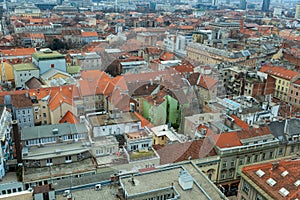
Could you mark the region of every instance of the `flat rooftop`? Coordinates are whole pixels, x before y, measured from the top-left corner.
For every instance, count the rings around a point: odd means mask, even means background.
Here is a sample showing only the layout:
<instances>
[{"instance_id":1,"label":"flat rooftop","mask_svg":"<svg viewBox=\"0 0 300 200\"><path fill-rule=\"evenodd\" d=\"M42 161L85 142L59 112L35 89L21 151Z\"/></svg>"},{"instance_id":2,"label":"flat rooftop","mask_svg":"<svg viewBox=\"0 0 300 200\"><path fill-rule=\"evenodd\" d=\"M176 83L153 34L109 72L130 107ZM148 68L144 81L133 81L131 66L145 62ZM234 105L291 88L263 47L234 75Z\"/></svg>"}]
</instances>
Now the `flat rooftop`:
<instances>
[{"instance_id":1,"label":"flat rooftop","mask_svg":"<svg viewBox=\"0 0 300 200\"><path fill-rule=\"evenodd\" d=\"M44 51L39 51L32 54L32 57L38 61L42 60L55 59L63 59L65 58L64 55L63 55L56 51L46 50Z\"/></svg>"},{"instance_id":2,"label":"flat rooftop","mask_svg":"<svg viewBox=\"0 0 300 200\"><path fill-rule=\"evenodd\" d=\"M66 164L56 165L50 167L30 168L26 168L24 171L24 177L23 182L33 182L37 180L47 179L60 177L69 175L73 174L82 173L93 171L95 171L96 166L93 163L92 159L88 158L79 162L75 162Z\"/></svg>"},{"instance_id":3,"label":"flat rooftop","mask_svg":"<svg viewBox=\"0 0 300 200\"><path fill-rule=\"evenodd\" d=\"M38 68L32 63L23 63L21 64L17 64L13 65L14 70L19 71L23 71L34 70L38 70Z\"/></svg>"},{"instance_id":4,"label":"flat rooftop","mask_svg":"<svg viewBox=\"0 0 300 200\"><path fill-rule=\"evenodd\" d=\"M131 123L135 122L139 122L140 121L134 113L130 112L126 112L124 113L120 113L119 117L115 118L108 118L108 116L106 115L100 115L90 116L88 117L89 121L93 127L109 125L118 124Z\"/></svg>"},{"instance_id":5,"label":"flat rooftop","mask_svg":"<svg viewBox=\"0 0 300 200\"><path fill-rule=\"evenodd\" d=\"M173 183L174 190L178 192L182 199L200 199L202 200L210 198L216 200L221 199L220 192L201 172L196 169L194 165L188 163L186 164L173 166L155 170L139 174L134 175L134 180L135 184L133 185L131 181L132 177L131 175L129 176L120 177L121 185L128 195L131 196L140 194L142 195L138 197L143 197L143 193L146 195L154 191L159 191L163 188L169 188ZM180 170L186 170L193 178L193 188L189 190L183 190L178 181Z\"/></svg>"},{"instance_id":6,"label":"flat rooftop","mask_svg":"<svg viewBox=\"0 0 300 200\"><path fill-rule=\"evenodd\" d=\"M110 200L114 200L118 191L117 192L117 187L103 186L102 185L102 189L98 191L97 191L93 188L83 190L73 191L71 192L74 199L82 200L85 199L101 199ZM66 197L63 197L63 195L57 195L56 198L56 200L66 200Z\"/></svg>"},{"instance_id":7,"label":"flat rooftop","mask_svg":"<svg viewBox=\"0 0 300 200\"><path fill-rule=\"evenodd\" d=\"M80 142L72 143L63 143L48 145L46 145L42 147L36 147L24 148L23 152L24 154L24 150L28 149L28 152L26 156L23 155L23 159L26 160L38 160L50 158L61 157L69 155L73 155L85 152L90 150L90 147L87 147L83 146L83 143L79 141Z\"/></svg>"}]
</instances>

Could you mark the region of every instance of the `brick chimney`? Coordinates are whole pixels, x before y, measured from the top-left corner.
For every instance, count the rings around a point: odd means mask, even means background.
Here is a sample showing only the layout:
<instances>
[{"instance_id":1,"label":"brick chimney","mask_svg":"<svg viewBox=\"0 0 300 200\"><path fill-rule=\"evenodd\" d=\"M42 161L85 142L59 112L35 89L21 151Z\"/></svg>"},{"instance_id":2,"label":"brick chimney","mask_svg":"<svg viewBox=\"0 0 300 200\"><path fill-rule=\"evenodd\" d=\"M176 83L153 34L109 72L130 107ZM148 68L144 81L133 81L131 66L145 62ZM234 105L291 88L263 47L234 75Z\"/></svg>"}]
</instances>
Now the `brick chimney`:
<instances>
[{"instance_id":1,"label":"brick chimney","mask_svg":"<svg viewBox=\"0 0 300 200\"><path fill-rule=\"evenodd\" d=\"M21 136L18 129L18 124L17 120L13 120L12 122L13 140L15 144L16 156L18 165L20 163L22 163L22 154L21 143L20 138Z\"/></svg>"}]
</instances>

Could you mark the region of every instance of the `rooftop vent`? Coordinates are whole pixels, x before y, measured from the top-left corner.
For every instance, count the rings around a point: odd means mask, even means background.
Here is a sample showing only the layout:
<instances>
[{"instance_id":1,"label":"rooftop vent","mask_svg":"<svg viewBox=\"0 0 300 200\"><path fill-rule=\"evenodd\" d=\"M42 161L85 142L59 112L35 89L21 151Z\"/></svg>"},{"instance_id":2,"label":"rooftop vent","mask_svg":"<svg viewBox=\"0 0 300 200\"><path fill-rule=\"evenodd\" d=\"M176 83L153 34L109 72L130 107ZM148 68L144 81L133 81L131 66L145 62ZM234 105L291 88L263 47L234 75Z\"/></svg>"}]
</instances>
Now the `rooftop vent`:
<instances>
[{"instance_id":1,"label":"rooftop vent","mask_svg":"<svg viewBox=\"0 0 300 200\"><path fill-rule=\"evenodd\" d=\"M290 192L286 189L283 187L279 190L279 193L284 197L286 197Z\"/></svg>"},{"instance_id":2,"label":"rooftop vent","mask_svg":"<svg viewBox=\"0 0 300 200\"><path fill-rule=\"evenodd\" d=\"M270 178L266 181L270 186L273 186L277 183L274 179Z\"/></svg>"},{"instance_id":3,"label":"rooftop vent","mask_svg":"<svg viewBox=\"0 0 300 200\"><path fill-rule=\"evenodd\" d=\"M261 177L266 173L260 169L256 171L256 175L260 177Z\"/></svg>"},{"instance_id":4,"label":"rooftop vent","mask_svg":"<svg viewBox=\"0 0 300 200\"><path fill-rule=\"evenodd\" d=\"M193 179L191 175L185 170L181 170L179 176L179 184L182 188L184 190L191 190L193 186Z\"/></svg>"},{"instance_id":5,"label":"rooftop vent","mask_svg":"<svg viewBox=\"0 0 300 200\"><path fill-rule=\"evenodd\" d=\"M284 177L290 173L286 170L280 174L282 175L280 176Z\"/></svg>"}]
</instances>

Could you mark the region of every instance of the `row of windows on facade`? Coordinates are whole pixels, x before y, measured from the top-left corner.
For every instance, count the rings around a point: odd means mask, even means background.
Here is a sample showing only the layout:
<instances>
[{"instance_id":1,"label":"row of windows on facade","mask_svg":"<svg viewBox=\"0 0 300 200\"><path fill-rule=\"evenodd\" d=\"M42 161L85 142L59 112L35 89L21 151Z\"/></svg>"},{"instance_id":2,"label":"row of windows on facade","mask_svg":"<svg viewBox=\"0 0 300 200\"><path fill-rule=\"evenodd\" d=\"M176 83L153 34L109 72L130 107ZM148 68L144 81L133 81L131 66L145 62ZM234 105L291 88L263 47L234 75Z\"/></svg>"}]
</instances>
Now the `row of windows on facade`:
<instances>
[{"instance_id":1,"label":"row of windows on facade","mask_svg":"<svg viewBox=\"0 0 300 200\"><path fill-rule=\"evenodd\" d=\"M105 148L96 149L96 155L111 154L115 152L115 147L107 147L109 148L103 147Z\"/></svg>"},{"instance_id":2,"label":"row of windows on facade","mask_svg":"<svg viewBox=\"0 0 300 200\"><path fill-rule=\"evenodd\" d=\"M58 137L50 137L37 139L27 140L26 143L27 146L32 146L40 144L52 143L57 141L58 138L62 139L64 141L80 139L84 138L84 134L76 134L72 135L65 135L61 137L62 136Z\"/></svg>"},{"instance_id":3,"label":"row of windows on facade","mask_svg":"<svg viewBox=\"0 0 300 200\"><path fill-rule=\"evenodd\" d=\"M239 161L239 165L243 165L245 161L246 165L247 164L251 162L251 159L253 162L257 162L261 157L261 160L268 159L272 159L274 155L274 153L273 152L269 152L269 156L267 158L267 154L263 152L262 154L261 152L261 156L257 154L255 154L251 156L247 156L244 158L240 158ZM222 165L223 168L226 168L228 165L226 160L223 160ZM281 147L278 152L278 155L283 155L283 150ZM235 166L235 160L233 160L230 162L230 166L233 167ZM291 148L290 153L294 153L295 147L296 146L291 146Z\"/></svg>"},{"instance_id":4,"label":"row of windows on facade","mask_svg":"<svg viewBox=\"0 0 300 200\"><path fill-rule=\"evenodd\" d=\"M23 191L22 190L22 188L20 187L16 188L15 188L4 190L2 190L1 195L9 194L19 192Z\"/></svg>"},{"instance_id":5,"label":"row of windows on facade","mask_svg":"<svg viewBox=\"0 0 300 200\"><path fill-rule=\"evenodd\" d=\"M243 189L243 191L246 195L247 197L249 195L250 189L251 186L246 182L244 182L243 187L242 191ZM264 199L258 192L255 197L255 200L263 200ZM244 197L242 197L242 200L244 199L245 200L247 199Z\"/></svg>"},{"instance_id":6,"label":"row of windows on facade","mask_svg":"<svg viewBox=\"0 0 300 200\"><path fill-rule=\"evenodd\" d=\"M24 74L20 73L19 76L21 77L24 76L22 75L27 76L27 74L25 72ZM28 73L28 77L29 76L31 76L31 73Z\"/></svg>"},{"instance_id":7,"label":"row of windows on facade","mask_svg":"<svg viewBox=\"0 0 300 200\"><path fill-rule=\"evenodd\" d=\"M45 180L37 182L26 183L25 185L25 189L28 189L30 187L32 188L36 186L40 186L45 185L49 183L53 183L53 179L49 180ZM73 178L77 178L81 177L90 176L95 174L95 172L89 172L91 173L86 173L78 174L71 176L60 177L56 177L55 180L60 180Z\"/></svg>"},{"instance_id":8,"label":"row of windows on facade","mask_svg":"<svg viewBox=\"0 0 300 200\"><path fill-rule=\"evenodd\" d=\"M132 145L131 148L132 151L138 150L139 149L139 145L137 143L136 145ZM149 146L149 144L148 143L145 143L141 144L141 147L144 148L148 148Z\"/></svg>"}]
</instances>

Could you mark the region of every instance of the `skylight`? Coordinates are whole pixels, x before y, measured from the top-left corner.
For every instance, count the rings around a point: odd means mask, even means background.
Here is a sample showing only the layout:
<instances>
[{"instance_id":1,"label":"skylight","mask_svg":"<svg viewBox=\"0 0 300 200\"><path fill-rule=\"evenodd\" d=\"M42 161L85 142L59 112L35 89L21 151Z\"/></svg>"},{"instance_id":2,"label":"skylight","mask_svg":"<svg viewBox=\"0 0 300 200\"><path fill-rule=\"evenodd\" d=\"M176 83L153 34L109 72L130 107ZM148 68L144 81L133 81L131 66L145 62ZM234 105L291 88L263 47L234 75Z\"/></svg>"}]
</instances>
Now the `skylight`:
<instances>
[{"instance_id":1,"label":"skylight","mask_svg":"<svg viewBox=\"0 0 300 200\"><path fill-rule=\"evenodd\" d=\"M286 170L280 174L282 175L280 176L284 177L290 173Z\"/></svg>"},{"instance_id":2,"label":"skylight","mask_svg":"<svg viewBox=\"0 0 300 200\"><path fill-rule=\"evenodd\" d=\"M277 183L274 179L270 178L266 181L270 186L273 186Z\"/></svg>"},{"instance_id":3,"label":"skylight","mask_svg":"<svg viewBox=\"0 0 300 200\"><path fill-rule=\"evenodd\" d=\"M256 175L260 177L261 177L266 173L260 169L256 171Z\"/></svg>"},{"instance_id":4,"label":"skylight","mask_svg":"<svg viewBox=\"0 0 300 200\"><path fill-rule=\"evenodd\" d=\"M293 184L297 187L300 185L300 180L298 180Z\"/></svg>"},{"instance_id":5,"label":"skylight","mask_svg":"<svg viewBox=\"0 0 300 200\"><path fill-rule=\"evenodd\" d=\"M283 187L283 188L280 189L279 192L283 197L286 197L290 192Z\"/></svg>"}]
</instances>

